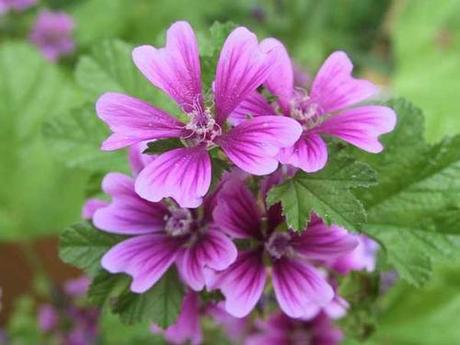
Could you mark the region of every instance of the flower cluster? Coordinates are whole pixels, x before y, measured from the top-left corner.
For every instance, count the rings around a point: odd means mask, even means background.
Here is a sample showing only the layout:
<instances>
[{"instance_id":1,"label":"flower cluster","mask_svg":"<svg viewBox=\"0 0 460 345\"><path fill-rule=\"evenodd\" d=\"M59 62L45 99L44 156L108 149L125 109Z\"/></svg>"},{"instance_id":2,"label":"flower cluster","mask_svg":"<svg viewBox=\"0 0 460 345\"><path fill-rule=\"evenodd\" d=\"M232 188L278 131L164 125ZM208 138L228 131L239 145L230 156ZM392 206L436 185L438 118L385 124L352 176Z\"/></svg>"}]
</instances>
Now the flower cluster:
<instances>
[{"instance_id":1,"label":"flower cluster","mask_svg":"<svg viewBox=\"0 0 460 345\"><path fill-rule=\"evenodd\" d=\"M63 290L56 290L54 294L52 303L43 304L38 307L38 325L40 329L48 338L50 342L71 345L85 345L95 343L98 336L98 326L99 312L96 308L79 305L78 301L85 295L90 281L87 277L82 277L77 279L71 280L66 283Z\"/></svg>"},{"instance_id":2,"label":"flower cluster","mask_svg":"<svg viewBox=\"0 0 460 345\"><path fill-rule=\"evenodd\" d=\"M376 153L383 149L377 137L394 129L396 118L394 112L383 105L360 105L378 90L371 82L352 78L352 64L344 52L335 52L325 62L312 82L310 90L299 88L291 60L282 44L271 38L259 42L254 34L242 27L234 29L227 38L219 56L210 100L203 96L198 42L188 22L177 22L168 30L165 48L142 46L134 49L132 56L135 64L147 79L176 102L186 121L182 121L167 112L144 101L125 94L111 92L101 95L96 106L97 115L111 128L112 134L102 145L102 150L114 150L128 147L132 174L108 173L101 186L111 201L92 199L84 206L83 215L102 231L128 236L104 254L101 263L103 268L112 273L125 273L132 277L130 288L134 293L143 293L152 288L171 266L175 266L188 290L179 319L167 331L152 326L154 333L162 332L171 343L200 343L202 338L198 320L201 312L214 316L217 321L230 326L247 318L253 309L269 310L276 299L281 311L258 323L245 338L247 344L271 343L286 344L336 344L342 337L330 321L345 314L349 304L337 293L337 276L355 270L374 270L377 245L365 237L351 234L344 228L327 224L315 214L311 214L309 224L299 233L287 227L280 204L268 205L264 200L270 188L288 179L299 169L310 173L323 169L329 159L324 136L334 136L367 152ZM179 146L158 155L145 154L146 143L176 138ZM220 291L223 301L204 308L198 291ZM232 166L216 183L212 183L215 156Z\"/></svg>"}]
</instances>

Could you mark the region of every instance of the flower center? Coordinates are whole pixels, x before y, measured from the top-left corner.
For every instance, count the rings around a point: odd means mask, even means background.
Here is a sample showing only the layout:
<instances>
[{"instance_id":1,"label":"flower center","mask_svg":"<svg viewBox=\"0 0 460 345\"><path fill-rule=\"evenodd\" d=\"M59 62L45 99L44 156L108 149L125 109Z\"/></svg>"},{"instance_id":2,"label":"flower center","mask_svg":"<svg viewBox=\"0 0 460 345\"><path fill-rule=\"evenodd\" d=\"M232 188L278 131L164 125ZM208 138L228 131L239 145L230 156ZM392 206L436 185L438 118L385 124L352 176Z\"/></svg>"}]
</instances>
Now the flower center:
<instances>
[{"instance_id":1,"label":"flower center","mask_svg":"<svg viewBox=\"0 0 460 345\"><path fill-rule=\"evenodd\" d=\"M186 129L191 131L191 134L187 137L182 139L188 139L194 144L206 143L208 146L213 144L214 139L218 136L222 134L222 130L213 117L209 108L205 109L206 110L197 109L188 114L191 120L186 126Z\"/></svg>"},{"instance_id":2,"label":"flower center","mask_svg":"<svg viewBox=\"0 0 460 345\"><path fill-rule=\"evenodd\" d=\"M165 216L166 223L165 228L166 233L174 237L185 235L190 233L192 229L193 219L191 212L187 209L177 208L170 208L170 215Z\"/></svg>"},{"instance_id":3,"label":"flower center","mask_svg":"<svg viewBox=\"0 0 460 345\"><path fill-rule=\"evenodd\" d=\"M291 102L290 107L290 116L300 122L305 130L311 129L319 125L324 119L320 105L312 101L305 90L301 89L296 91L296 93Z\"/></svg>"},{"instance_id":4,"label":"flower center","mask_svg":"<svg viewBox=\"0 0 460 345\"><path fill-rule=\"evenodd\" d=\"M268 240L265 244L265 248L272 258L279 259L290 251L291 247L290 245L291 237L290 233L284 232L275 232L271 234Z\"/></svg>"}]
</instances>

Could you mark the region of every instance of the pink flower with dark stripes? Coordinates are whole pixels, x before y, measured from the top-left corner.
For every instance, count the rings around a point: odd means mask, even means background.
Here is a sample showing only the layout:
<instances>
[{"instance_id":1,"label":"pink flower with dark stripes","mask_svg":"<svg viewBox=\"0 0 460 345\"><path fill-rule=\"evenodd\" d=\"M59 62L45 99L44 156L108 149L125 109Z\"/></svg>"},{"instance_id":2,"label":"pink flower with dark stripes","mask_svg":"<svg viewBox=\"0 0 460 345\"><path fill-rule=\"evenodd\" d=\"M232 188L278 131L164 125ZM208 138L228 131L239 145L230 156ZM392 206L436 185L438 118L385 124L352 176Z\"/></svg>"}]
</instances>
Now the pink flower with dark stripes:
<instances>
[{"instance_id":1,"label":"pink flower with dark stripes","mask_svg":"<svg viewBox=\"0 0 460 345\"><path fill-rule=\"evenodd\" d=\"M256 199L241 179L228 179L219 192L217 203L213 213L215 223L230 236L236 239L250 240L253 245L240 251L236 260L229 268L208 278L208 288L219 288L225 297L225 307L228 313L236 317L243 317L249 314L262 296L268 275L271 274L273 287L277 301L284 313L295 318L306 317L310 306L326 307L333 300L335 293L333 288L314 263L319 261L324 262L345 255L354 249L357 244L354 238L345 230L336 226L327 226L315 215L306 230L301 233L277 229L283 220L279 206L276 205L265 211L259 206Z\"/></svg>"},{"instance_id":2,"label":"pink flower with dark stripes","mask_svg":"<svg viewBox=\"0 0 460 345\"><path fill-rule=\"evenodd\" d=\"M322 136L330 136L338 138L370 153L379 153L384 149L378 139L380 135L392 131L396 123L396 115L391 108L379 105L358 105L363 101L376 94L378 89L374 84L366 80L353 78L351 74L353 66L349 58L344 52L338 51L330 55L321 67L313 81L310 90L295 87L295 75L293 66L290 58L282 43L274 38L263 40L260 45L263 52L272 51L276 58L278 67L270 76L265 83L268 90L278 98L275 106L280 113L296 120L303 128L302 136L292 146L281 149L279 159L281 163L288 164L308 172L314 172L323 168L326 164L328 158L327 145ZM261 116L273 110L272 105L268 103L261 94L254 92L243 101L230 116L232 123L237 124L244 120Z\"/></svg>"},{"instance_id":3,"label":"pink flower with dark stripes","mask_svg":"<svg viewBox=\"0 0 460 345\"><path fill-rule=\"evenodd\" d=\"M265 81L276 66L274 52L262 50L255 35L243 27L236 28L226 39L218 61L213 91L214 95L212 105L206 104L202 90L198 45L194 32L187 22L177 22L171 26L167 33L166 45L163 49L144 45L133 50L133 60L137 67L150 82L170 96L187 116L188 122L184 123L164 111L141 100L120 93L107 93L101 96L96 106L98 116L107 123L113 133L102 145L102 150L113 150L125 147L139 142L170 138L179 138L185 147L174 149L161 154L140 173L136 181L135 189L138 194L149 201L157 202L166 197L172 197L181 207L194 208L199 206L211 186L211 160L208 151L218 146L234 164L246 172L257 175L265 175L274 171L278 165L277 156L281 149L292 146L301 135L302 129L298 122L288 117L274 115L272 110L259 117L241 123L230 129L226 124L227 117Z\"/></svg>"},{"instance_id":4,"label":"pink flower with dark stripes","mask_svg":"<svg viewBox=\"0 0 460 345\"><path fill-rule=\"evenodd\" d=\"M99 229L107 232L129 236L117 244L104 255L101 263L103 268L112 273L126 273L132 277L131 290L138 293L144 292L154 285L172 265L176 264L181 277L191 289L198 291L205 286L205 270L210 269L218 271L225 269L237 258L237 249L229 237L212 223L211 214L213 208L212 200L205 203L204 212L199 213L198 210L182 208L173 203L151 202L141 198L135 191L133 178L120 173L108 173L103 180L102 187L103 191L111 197L111 202L104 205L100 205L94 210L92 218L93 224ZM130 152L130 159L135 175L136 169L142 169L139 147L133 147Z\"/></svg>"}]
</instances>

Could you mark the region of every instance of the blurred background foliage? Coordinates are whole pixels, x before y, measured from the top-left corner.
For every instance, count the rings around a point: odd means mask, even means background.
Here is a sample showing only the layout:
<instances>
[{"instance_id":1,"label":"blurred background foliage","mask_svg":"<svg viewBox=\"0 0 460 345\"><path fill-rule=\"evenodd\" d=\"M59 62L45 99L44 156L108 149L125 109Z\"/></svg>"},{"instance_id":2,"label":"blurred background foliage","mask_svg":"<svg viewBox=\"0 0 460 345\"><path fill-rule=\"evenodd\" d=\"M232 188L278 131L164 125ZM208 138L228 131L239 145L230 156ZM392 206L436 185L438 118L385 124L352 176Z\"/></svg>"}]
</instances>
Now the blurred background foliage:
<instances>
[{"instance_id":1,"label":"blurred background foliage","mask_svg":"<svg viewBox=\"0 0 460 345\"><path fill-rule=\"evenodd\" d=\"M258 33L259 37L275 36L285 43L299 66L309 73L313 73L328 54L337 49L348 51L357 67L357 72L381 85L384 97L403 96L423 109L426 117L426 137L434 142L446 135L460 133L460 103L457 98L460 91L460 0L423 1L419 0L216 0L47 0L24 13L0 17L0 179L3 185L0 190L0 238L2 242L29 241L41 236L56 234L66 225L78 220L89 180L99 180L85 168L85 161L70 166L50 155L50 145L42 137L43 123L50 118L64 114L77 105L93 104L98 90L87 84L78 72L92 67L80 57L98 50L103 54L106 48L101 42L106 39L117 38L133 44L161 43L164 31L174 20L183 19L190 21L196 30L203 32L215 21L229 21L247 26ZM453 263L448 267L439 267L432 281L424 288L416 290L402 282L392 289L380 306L377 329L368 344L435 345L460 344L460 267L460 263ZM71 14L76 20L77 53L56 65L48 64L26 40L28 32L37 12L41 8L61 9ZM86 132L74 135L83 148L91 139ZM153 98L160 94L145 84L140 91ZM7 279L1 271L0 286ZM78 64L76 76L72 73ZM99 157L88 157L96 161Z\"/></svg>"}]
</instances>

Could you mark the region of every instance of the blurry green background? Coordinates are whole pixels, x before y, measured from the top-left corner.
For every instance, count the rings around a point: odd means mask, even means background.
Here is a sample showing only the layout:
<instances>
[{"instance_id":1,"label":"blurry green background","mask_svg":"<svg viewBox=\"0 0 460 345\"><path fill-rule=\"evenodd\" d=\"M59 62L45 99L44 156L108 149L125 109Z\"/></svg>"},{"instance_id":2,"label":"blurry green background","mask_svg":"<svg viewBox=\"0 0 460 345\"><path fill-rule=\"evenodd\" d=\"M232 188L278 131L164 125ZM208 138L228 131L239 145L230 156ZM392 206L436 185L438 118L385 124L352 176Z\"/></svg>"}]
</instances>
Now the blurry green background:
<instances>
[{"instance_id":1,"label":"blurry green background","mask_svg":"<svg viewBox=\"0 0 460 345\"><path fill-rule=\"evenodd\" d=\"M312 74L328 54L337 49L347 50L355 63L358 73L382 85L384 97L405 97L424 110L426 118L426 136L431 141L436 141L446 135L460 133L460 0L283 0L194 1L190 0L48 0L22 14L0 19L0 182L0 241L5 242L29 241L45 235L55 235L65 226L78 220L88 180L94 177L80 165L76 168L55 159L41 135L44 120L63 113L74 106L95 100L82 89L81 81L75 81L72 72L79 58L104 39L118 38L134 44L158 42L171 22L181 19L189 20L195 29L205 31L215 21L229 21L248 26L261 37L274 36L284 41L299 65ZM439 267L433 281L426 287L416 290L402 283L392 290L382 305L382 312L379 317L380 327L370 340L371 344L426 344L447 345L460 343L460 263L445 267ZM73 15L77 23L75 36L78 48L77 53L57 66L48 64L24 39L38 10L45 7L64 10ZM80 138L83 146L92 138Z\"/></svg>"}]
</instances>

